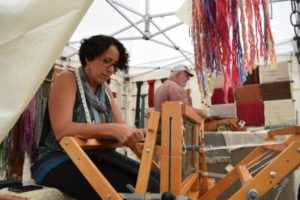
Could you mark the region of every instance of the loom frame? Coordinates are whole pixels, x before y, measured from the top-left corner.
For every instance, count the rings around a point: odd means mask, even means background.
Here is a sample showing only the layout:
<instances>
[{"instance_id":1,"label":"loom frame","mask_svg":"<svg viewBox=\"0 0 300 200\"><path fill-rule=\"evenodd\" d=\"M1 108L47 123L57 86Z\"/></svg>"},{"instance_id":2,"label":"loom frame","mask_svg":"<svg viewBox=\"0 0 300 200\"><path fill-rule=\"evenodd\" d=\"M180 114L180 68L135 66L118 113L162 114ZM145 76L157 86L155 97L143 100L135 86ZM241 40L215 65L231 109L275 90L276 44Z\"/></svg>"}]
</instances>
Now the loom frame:
<instances>
[{"instance_id":1,"label":"loom frame","mask_svg":"<svg viewBox=\"0 0 300 200\"><path fill-rule=\"evenodd\" d=\"M273 187L280 182L282 178L295 169L300 163L300 126L297 126L269 131L267 136L263 141L277 141L276 135L291 135L283 144L277 144L269 146L261 146L257 147L249 154L231 171L222 179L213 185L211 180L203 173L207 172L205 149L199 149L200 158L197 162L198 168L185 179L181 180L181 165L182 151L181 147L183 118L189 120L199 125L199 140L195 142L199 145L204 145L203 119L190 107L179 102L166 102L162 108L162 113L152 111L148 113L148 123L146 139L143 144L138 144L131 148L141 160L137 181L134 193L146 195L149 177L151 168L160 169L161 176L160 183L160 193L169 192L177 196L187 196L199 200L210 200L215 199L223 193L228 188L238 180L242 181L242 187L231 196L229 200L247 199L250 191L254 189L260 197L262 196ZM117 200L127 199L122 193L118 193L88 157L83 149L94 149L116 147L122 146L116 142L110 142L93 139L89 140L85 140L74 137L65 137L59 142L74 163L102 199ZM252 177L246 167L246 164L268 151L272 151L280 153L273 160L254 176ZM157 147L156 143L157 131L160 123L162 130L162 145ZM160 166L154 161L154 154L161 154L161 161ZM279 165L283 165L286 167L278 168ZM172 118L172 124L170 124L170 118Z\"/></svg>"},{"instance_id":2,"label":"loom frame","mask_svg":"<svg viewBox=\"0 0 300 200\"><path fill-rule=\"evenodd\" d=\"M278 144L267 146L261 146L257 147L241 161L223 178L219 181L203 195L201 196L199 200L207 200L214 199L221 195L228 188L238 180L240 180L243 186L231 196L228 200L234 200L247 199L252 191L256 191L259 198L265 194L265 193L271 189L277 184L300 164L300 126L296 126L292 127L273 130L268 132L268 136L263 141L279 141L275 136L284 135L292 135L282 144ZM256 158L262 155L268 151L272 151L280 153L267 165L257 174L253 178L245 166ZM279 166L285 166L283 167L277 167Z\"/></svg>"}]
</instances>

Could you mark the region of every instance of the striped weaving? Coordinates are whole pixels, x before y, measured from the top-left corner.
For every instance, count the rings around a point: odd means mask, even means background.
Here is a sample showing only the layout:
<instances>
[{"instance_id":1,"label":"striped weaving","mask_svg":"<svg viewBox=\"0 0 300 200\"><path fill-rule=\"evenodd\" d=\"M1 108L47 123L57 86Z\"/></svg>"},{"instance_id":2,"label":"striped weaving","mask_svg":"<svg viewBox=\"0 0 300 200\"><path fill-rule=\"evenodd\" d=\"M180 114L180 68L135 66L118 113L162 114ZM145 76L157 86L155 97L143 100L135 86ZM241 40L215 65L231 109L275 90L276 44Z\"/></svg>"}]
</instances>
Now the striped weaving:
<instances>
[{"instance_id":1,"label":"striped weaving","mask_svg":"<svg viewBox=\"0 0 300 200\"><path fill-rule=\"evenodd\" d=\"M244 85L241 87L236 89L235 94L237 104L238 103L248 103L261 101L260 89L260 85L258 84L253 84L249 85Z\"/></svg>"},{"instance_id":2,"label":"striped weaving","mask_svg":"<svg viewBox=\"0 0 300 200\"><path fill-rule=\"evenodd\" d=\"M275 126L294 125L295 123L295 116L293 102L290 98L289 100L280 100L268 101L264 101L264 105L265 125L270 127Z\"/></svg>"}]
</instances>

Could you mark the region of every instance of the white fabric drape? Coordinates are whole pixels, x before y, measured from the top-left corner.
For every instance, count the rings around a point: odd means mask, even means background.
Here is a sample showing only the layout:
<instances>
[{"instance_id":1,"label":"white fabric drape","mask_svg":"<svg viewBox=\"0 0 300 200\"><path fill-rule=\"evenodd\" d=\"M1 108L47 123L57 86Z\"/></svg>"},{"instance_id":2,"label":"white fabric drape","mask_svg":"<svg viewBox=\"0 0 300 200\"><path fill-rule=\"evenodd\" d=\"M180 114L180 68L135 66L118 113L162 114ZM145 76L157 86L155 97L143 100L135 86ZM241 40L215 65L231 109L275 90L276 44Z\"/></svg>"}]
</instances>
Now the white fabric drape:
<instances>
[{"instance_id":1,"label":"white fabric drape","mask_svg":"<svg viewBox=\"0 0 300 200\"><path fill-rule=\"evenodd\" d=\"M91 4L93 0L79 0L75 1L71 0L42 0L13 0L15 1L0 0L0 95L0 143L15 123L37 90L61 52L77 26Z\"/></svg>"}]
</instances>

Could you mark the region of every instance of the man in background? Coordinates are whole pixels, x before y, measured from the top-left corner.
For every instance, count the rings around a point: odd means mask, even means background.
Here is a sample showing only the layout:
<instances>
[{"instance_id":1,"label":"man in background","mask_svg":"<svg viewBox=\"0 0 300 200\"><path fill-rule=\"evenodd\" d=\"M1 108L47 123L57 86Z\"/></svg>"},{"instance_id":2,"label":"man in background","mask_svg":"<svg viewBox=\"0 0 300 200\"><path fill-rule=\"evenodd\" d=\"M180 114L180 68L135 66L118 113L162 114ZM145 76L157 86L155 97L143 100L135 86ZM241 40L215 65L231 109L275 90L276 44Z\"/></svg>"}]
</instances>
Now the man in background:
<instances>
[{"instance_id":1,"label":"man in background","mask_svg":"<svg viewBox=\"0 0 300 200\"><path fill-rule=\"evenodd\" d=\"M184 89L189 79L194 76L190 71L187 66L183 65L184 64L179 64L174 67L171 71L171 73L169 77L161 86L156 89L154 96L154 109L157 111L161 111L162 104L167 101L179 101L192 107L192 100L187 91ZM199 109L194 109L200 116L204 118L208 118L207 111Z\"/></svg>"}]
</instances>

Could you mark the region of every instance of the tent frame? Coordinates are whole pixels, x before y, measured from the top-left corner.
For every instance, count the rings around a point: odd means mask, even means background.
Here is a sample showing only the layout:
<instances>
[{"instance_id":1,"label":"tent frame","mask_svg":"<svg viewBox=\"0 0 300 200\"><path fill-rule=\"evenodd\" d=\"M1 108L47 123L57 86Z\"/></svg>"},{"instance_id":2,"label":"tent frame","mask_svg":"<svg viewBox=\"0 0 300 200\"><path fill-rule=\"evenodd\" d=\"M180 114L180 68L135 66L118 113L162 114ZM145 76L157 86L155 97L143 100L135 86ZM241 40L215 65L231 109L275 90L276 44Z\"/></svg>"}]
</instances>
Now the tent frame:
<instances>
[{"instance_id":1,"label":"tent frame","mask_svg":"<svg viewBox=\"0 0 300 200\"><path fill-rule=\"evenodd\" d=\"M193 63L187 55L188 54L193 54L180 48L166 33L166 32L183 24L183 22L178 22L170 26L163 29L162 29L152 20L153 18L170 16L175 14L175 12L170 12L152 15L151 15L149 11L150 5L149 0L145 0L145 14L140 13L140 12L125 5L115 0L106 0L106 2L110 5L126 20L131 24L119 30L112 34L114 36L129 29L133 27L134 28L142 35L138 37L131 37L117 38L120 40L134 40L141 39L148 40L173 49L179 51L187 61L194 65ZM142 17L142 19L135 22L130 19L119 7L120 7L129 11L141 17ZM161 34L168 40L170 44L154 39L154 37L158 35ZM154 33L150 33L150 24L151 24L158 29L158 31ZM145 23L144 30L141 30L137 25L143 22Z\"/></svg>"}]
</instances>

